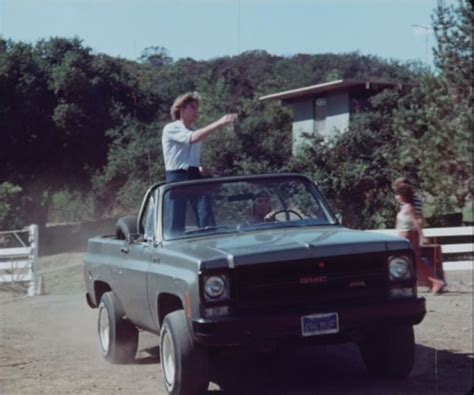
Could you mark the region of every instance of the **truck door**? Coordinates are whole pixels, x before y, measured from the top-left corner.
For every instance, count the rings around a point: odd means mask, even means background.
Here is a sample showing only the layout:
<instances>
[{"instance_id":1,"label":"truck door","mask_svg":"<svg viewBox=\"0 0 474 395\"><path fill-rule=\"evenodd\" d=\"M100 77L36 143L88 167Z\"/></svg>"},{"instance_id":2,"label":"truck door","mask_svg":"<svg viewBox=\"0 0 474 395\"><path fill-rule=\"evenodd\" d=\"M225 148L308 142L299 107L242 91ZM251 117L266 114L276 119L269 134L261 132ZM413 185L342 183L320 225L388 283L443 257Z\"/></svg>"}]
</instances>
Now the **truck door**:
<instances>
[{"instance_id":1,"label":"truck door","mask_svg":"<svg viewBox=\"0 0 474 395\"><path fill-rule=\"evenodd\" d=\"M146 256L146 247L145 243L134 243L127 247L124 246L121 251L121 256L122 264L120 265L116 283L118 288L118 294L123 305L127 317L134 323L145 327L149 321L149 309L146 288L146 276L149 266L149 262Z\"/></svg>"},{"instance_id":2,"label":"truck door","mask_svg":"<svg viewBox=\"0 0 474 395\"><path fill-rule=\"evenodd\" d=\"M122 266L118 282L119 291L118 292L122 297L123 306L128 318L135 323L149 329L152 325L152 321L147 293L147 275L152 259L154 248L154 230L156 226L156 190L148 199L143 217L144 225L144 236L142 241L129 244L125 244L121 251L122 258L125 262Z\"/></svg>"}]
</instances>

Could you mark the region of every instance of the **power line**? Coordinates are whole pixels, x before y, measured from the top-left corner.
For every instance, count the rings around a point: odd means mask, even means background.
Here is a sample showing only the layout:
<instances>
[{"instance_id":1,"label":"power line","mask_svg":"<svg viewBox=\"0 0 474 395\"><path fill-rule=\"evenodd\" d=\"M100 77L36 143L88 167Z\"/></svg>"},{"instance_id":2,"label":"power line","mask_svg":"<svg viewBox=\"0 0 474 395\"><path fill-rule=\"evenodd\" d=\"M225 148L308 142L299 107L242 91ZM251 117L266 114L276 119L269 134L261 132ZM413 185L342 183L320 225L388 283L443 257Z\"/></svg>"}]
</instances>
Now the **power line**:
<instances>
[{"instance_id":1,"label":"power line","mask_svg":"<svg viewBox=\"0 0 474 395\"><path fill-rule=\"evenodd\" d=\"M6 0L0 0L0 18L1 28L0 35L2 35L4 39L5 38L4 31L4 18L5 6L4 1Z\"/></svg>"},{"instance_id":2,"label":"power line","mask_svg":"<svg viewBox=\"0 0 474 395\"><path fill-rule=\"evenodd\" d=\"M240 0L237 0L237 30L238 38L237 36L238 49L237 54L240 54Z\"/></svg>"}]
</instances>

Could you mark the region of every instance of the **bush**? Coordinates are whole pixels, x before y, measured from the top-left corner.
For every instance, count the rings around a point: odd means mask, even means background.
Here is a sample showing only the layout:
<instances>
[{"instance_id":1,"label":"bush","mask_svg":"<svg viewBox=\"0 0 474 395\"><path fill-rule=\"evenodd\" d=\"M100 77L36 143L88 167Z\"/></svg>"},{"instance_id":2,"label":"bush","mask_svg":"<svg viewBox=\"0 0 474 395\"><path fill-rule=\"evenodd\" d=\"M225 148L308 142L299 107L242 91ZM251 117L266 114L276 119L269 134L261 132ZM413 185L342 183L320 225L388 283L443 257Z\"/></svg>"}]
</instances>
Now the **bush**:
<instances>
[{"instance_id":1,"label":"bush","mask_svg":"<svg viewBox=\"0 0 474 395\"><path fill-rule=\"evenodd\" d=\"M21 187L10 182L4 182L0 184L0 229L5 229L5 230L14 228L18 226L17 221L18 216L16 215L19 210L19 208L16 203L20 197L19 195L22 191Z\"/></svg>"}]
</instances>

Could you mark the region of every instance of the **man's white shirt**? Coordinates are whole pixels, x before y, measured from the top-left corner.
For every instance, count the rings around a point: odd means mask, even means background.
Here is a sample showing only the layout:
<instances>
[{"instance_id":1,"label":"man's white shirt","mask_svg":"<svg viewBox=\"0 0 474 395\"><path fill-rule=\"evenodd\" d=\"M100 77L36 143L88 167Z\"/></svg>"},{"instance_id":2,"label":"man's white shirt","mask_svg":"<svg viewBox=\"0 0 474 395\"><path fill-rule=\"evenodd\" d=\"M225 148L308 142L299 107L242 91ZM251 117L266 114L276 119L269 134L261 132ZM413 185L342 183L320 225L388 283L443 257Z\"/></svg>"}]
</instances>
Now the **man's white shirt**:
<instances>
[{"instance_id":1,"label":"man's white shirt","mask_svg":"<svg viewBox=\"0 0 474 395\"><path fill-rule=\"evenodd\" d=\"M200 167L200 155L202 142L191 144L191 138L193 131L187 128L180 119L176 121L168 124L164 127L162 135L162 141L165 169L166 171L183 169L185 170L191 167Z\"/></svg>"}]
</instances>

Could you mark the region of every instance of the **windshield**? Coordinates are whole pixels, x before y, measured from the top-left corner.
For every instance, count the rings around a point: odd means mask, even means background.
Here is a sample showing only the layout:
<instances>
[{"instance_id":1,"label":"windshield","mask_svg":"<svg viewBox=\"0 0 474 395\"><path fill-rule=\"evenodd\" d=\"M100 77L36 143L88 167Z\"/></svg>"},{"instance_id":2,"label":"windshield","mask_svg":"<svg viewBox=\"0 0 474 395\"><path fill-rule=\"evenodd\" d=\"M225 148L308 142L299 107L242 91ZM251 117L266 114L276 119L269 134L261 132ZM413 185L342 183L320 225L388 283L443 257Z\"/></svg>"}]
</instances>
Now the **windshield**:
<instances>
[{"instance_id":1,"label":"windshield","mask_svg":"<svg viewBox=\"0 0 474 395\"><path fill-rule=\"evenodd\" d=\"M304 226L313 226L335 224L337 221L315 186L304 178L282 178L260 179L205 183L200 185L180 186L167 190L163 197L163 237L168 240L172 239L222 233Z\"/></svg>"}]
</instances>

